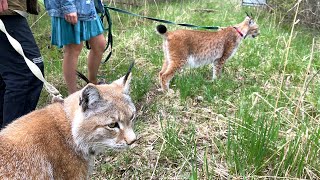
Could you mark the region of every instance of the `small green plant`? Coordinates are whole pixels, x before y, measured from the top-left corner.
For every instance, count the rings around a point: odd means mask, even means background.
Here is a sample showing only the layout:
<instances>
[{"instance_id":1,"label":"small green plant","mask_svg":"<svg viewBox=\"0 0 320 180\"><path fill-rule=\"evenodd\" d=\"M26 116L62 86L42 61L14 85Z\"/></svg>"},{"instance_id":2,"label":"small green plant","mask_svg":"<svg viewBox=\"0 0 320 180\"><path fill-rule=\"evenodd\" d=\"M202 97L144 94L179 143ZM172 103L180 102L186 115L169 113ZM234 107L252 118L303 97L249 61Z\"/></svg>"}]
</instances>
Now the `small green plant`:
<instances>
[{"instance_id":1,"label":"small green plant","mask_svg":"<svg viewBox=\"0 0 320 180\"><path fill-rule=\"evenodd\" d=\"M197 141L193 140L193 150L192 148L193 152L192 155L191 164L192 168L191 169L191 173L190 180L197 180L198 178L198 171L197 156L197 149L196 142Z\"/></svg>"},{"instance_id":2,"label":"small green plant","mask_svg":"<svg viewBox=\"0 0 320 180\"><path fill-rule=\"evenodd\" d=\"M165 145L164 147L163 154L167 157L171 159L178 159L181 155L182 151L189 151L187 150L186 150L184 145L182 141L181 143L181 138L179 134L181 128L180 128L178 124L173 121L171 121L167 120L165 123L161 123L163 131L163 137L165 141Z\"/></svg>"},{"instance_id":3,"label":"small green plant","mask_svg":"<svg viewBox=\"0 0 320 180\"><path fill-rule=\"evenodd\" d=\"M263 168L263 167L268 165L268 163L264 163L272 156L273 150L277 147L276 141L278 137L279 129L280 124L276 123L274 118L267 114L262 112L258 109L252 109L249 111L250 107L243 105L235 117L240 120L239 124L229 124L228 139L228 153L229 161L230 165L234 167L234 170L241 172L250 172L254 171L255 173L259 174Z\"/></svg>"}]
</instances>

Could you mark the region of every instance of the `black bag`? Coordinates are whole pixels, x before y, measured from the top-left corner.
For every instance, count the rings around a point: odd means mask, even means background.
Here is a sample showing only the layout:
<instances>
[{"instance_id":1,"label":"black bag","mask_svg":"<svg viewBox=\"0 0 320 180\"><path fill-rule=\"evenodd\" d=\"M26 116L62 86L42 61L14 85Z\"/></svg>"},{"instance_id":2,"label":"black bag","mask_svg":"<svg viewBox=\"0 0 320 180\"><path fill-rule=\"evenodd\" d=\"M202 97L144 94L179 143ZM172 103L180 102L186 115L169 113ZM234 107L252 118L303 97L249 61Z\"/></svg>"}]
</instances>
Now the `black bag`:
<instances>
[{"instance_id":1,"label":"black bag","mask_svg":"<svg viewBox=\"0 0 320 180\"><path fill-rule=\"evenodd\" d=\"M39 13L38 5L37 2L38 4L37 0L27 0L27 12L30 14L38 15Z\"/></svg>"}]
</instances>

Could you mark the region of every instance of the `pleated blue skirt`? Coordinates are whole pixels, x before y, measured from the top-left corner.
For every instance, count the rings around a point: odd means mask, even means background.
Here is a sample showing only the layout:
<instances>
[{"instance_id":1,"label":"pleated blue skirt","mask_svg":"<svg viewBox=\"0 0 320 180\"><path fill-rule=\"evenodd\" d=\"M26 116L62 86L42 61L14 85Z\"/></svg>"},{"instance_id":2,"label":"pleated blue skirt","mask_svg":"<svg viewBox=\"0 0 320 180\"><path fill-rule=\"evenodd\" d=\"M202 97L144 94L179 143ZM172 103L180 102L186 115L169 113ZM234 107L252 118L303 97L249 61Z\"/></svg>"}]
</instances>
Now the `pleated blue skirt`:
<instances>
[{"instance_id":1,"label":"pleated blue skirt","mask_svg":"<svg viewBox=\"0 0 320 180\"><path fill-rule=\"evenodd\" d=\"M52 17L51 19L52 23L52 32L51 41L52 45L56 45L57 47L61 48L65 45L72 44L80 44L80 42L85 41L91 39L91 38L103 33L104 29L103 30L103 25L99 17L92 21L78 21L77 24L73 25L69 23L63 18L56 17Z\"/></svg>"}]
</instances>

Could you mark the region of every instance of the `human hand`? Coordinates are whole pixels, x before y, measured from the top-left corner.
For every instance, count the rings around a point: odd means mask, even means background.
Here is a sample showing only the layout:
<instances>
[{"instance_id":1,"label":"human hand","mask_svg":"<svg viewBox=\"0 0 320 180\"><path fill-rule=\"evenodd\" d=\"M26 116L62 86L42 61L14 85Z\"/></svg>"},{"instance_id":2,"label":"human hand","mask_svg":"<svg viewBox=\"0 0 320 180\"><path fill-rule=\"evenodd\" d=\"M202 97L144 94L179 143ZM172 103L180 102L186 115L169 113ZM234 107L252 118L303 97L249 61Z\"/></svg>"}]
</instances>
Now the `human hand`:
<instances>
[{"instance_id":1,"label":"human hand","mask_svg":"<svg viewBox=\"0 0 320 180\"><path fill-rule=\"evenodd\" d=\"M0 13L8 9L8 5L7 0L0 0Z\"/></svg>"},{"instance_id":2,"label":"human hand","mask_svg":"<svg viewBox=\"0 0 320 180\"><path fill-rule=\"evenodd\" d=\"M77 15L77 13L75 12L71 13L65 15L65 20L70 23L74 25L75 24L76 24L78 20Z\"/></svg>"}]
</instances>

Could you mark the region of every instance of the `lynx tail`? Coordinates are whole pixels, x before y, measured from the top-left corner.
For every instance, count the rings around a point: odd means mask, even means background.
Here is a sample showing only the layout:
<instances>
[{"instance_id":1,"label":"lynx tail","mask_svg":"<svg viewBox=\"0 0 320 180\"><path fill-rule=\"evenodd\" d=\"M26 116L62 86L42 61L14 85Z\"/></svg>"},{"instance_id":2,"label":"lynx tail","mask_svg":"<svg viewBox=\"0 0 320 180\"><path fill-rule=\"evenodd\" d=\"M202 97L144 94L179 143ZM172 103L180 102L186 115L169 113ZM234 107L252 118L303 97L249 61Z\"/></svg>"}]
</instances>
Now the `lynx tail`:
<instances>
[{"instance_id":1,"label":"lynx tail","mask_svg":"<svg viewBox=\"0 0 320 180\"><path fill-rule=\"evenodd\" d=\"M162 35L166 33L167 31L167 30L166 26L160 24L160 26L159 24L156 28L158 33Z\"/></svg>"}]
</instances>

